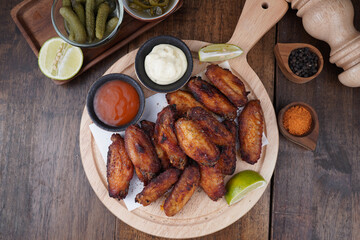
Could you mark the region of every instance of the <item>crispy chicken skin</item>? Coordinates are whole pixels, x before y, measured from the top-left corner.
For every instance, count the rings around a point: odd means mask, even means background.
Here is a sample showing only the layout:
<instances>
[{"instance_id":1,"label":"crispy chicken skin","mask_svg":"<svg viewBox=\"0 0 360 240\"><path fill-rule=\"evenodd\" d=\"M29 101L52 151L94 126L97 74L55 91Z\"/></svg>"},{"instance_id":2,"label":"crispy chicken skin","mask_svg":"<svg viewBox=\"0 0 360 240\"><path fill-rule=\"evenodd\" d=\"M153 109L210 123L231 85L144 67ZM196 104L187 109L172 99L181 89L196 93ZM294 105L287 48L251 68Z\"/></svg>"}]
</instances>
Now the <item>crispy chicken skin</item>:
<instances>
[{"instance_id":1,"label":"crispy chicken skin","mask_svg":"<svg viewBox=\"0 0 360 240\"><path fill-rule=\"evenodd\" d=\"M169 168L158 176L156 178L152 179L148 185L144 187L143 191L136 195L135 202L137 202L143 205L144 206L146 206L155 201L163 195L167 190L171 188L171 186L177 182L181 172L179 169L173 168Z\"/></svg>"},{"instance_id":2,"label":"crispy chicken skin","mask_svg":"<svg viewBox=\"0 0 360 240\"><path fill-rule=\"evenodd\" d=\"M198 124L191 120L188 120L184 118L181 118L176 121L175 126L177 136L180 145L183 150L189 157L193 159L197 162L202 165L210 166L214 166L218 159L220 153L218 148L214 143L210 141L209 137L203 132Z\"/></svg>"},{"instance_id":3,"label":"crispy chicken skin","mask_svg":"<svg viewBox=\"0 0 360 240\"><path fill-rule=\"evenodd\" d=\"M224 181L224 176L221 172L216 166L214 167L200 166L200 185L205 192L209 197L211 200L216 201L220 198L224 196L226 192Z\"/></svg>"},{"instance_id":4,"label":"crispy chicken skin","mask_svg":"<svg viewBox=\"0 0 360 240\"><path fill-rule=\"evenodd\" d=\"M171 167L170 161L165 151L163 151L159 144L155 141L154 135L155 129L155 123L150 121L144 120L143 120L139 123L141 123L141 128L147 133L151 140L155 148L155 150L159 159L161 163L162 169L165 170Z\"/></svg>"},{"instance_id":5,"label":"crispy chicken skin","mask_svg":"<svg viewBox=\"0 0 360 240\"><path fill-rule=\"evenodd\" d=\"M194 107L189 110L187 114L188 118L192 120L198 124L201 128L208 136L211 141L217 145L221 145L222 146L227 145L232 141L233 137L231 132L221 123L212 115L205 110L201 107Z\"/></svg>"},{"instance_id":6,"label":"crispy chicken skin","mask_svg":"<svg viewBox=\"0 0 360 240\"><path fill-rule=\"evenodd\" d=\"M190 108L197 107L204 107L201 103L196 100L195 99L189 92L179 90L174 92L166 94L166 97L168 104L172 105L176 105L176 109L179 113L181 116L185 115Z\"/></svg>"},{"instance_id":7,"label":"crispy chicken skin","mask_svg":"<svg viewBox=\"0 0 360 240\"><path fill-rule=\"evenodd\" d=\"M187 162L187 156L180 147L178 143L178 140L175 133L174 124L176 112L174 105L169 105L163 109L158 115L155 128L155 138L156 142L166 153L169 158L171 164L175 167L182 170L184 169Z\"/></svg>"},{"instance_id":8,"label":"crispy chicken skin","mask_svg":"<svg viewBox=\"0 0 360 240\"><path fill-rule=\"evenodd\" d=\"M136 125L130 125L125 132L125 145L126 151L135 167L135 171L141 181L147 186L148 182L158 174L161 169L161 165L156 153L154 147L146 133Z\"/></svg>"},{"instance_id":9,"label":"crispy chicken skin","mask_svg":"<svg viewBox=\"0 0 360 240\"><path fill-rule=\"evenodd\" d=\"M221 172L222 173L226 175L232 175L234 172L236 168L236 126L235 122L227 120L226 119L223 123L228 130L232 133L232 137L231 141L229 141L228 145L222 147L219 159L216 165L216 169L217 167Z\"/></svg>"},{"instance_id":10,"label":"crispy chicken skin","mask_svg":"<svg viewBox=\"0 0 360 240\"><path fill-rule=\"evenodd\" d=\"M242 160L243 160L251 164L255 164L260 157L262 146L262 137L264 121L262 111L259 100L253 100L249 101L241 113L238 118L239 128L239 134L240 152Z\"/></svg>"},{"instance_id":11,"label":"crispy chicken skin","mask_svg":"<svg viewBox=\"0 0 360 240\"><path fill-rule=\"evenodd\" d=\"M222 68L217 65L212 65L208 66L205 74L210 81L237 107L243 106L247 103L248 99L247 98L247 94L244 83L230 71Z\"/></svg>"},{"instance_id":12,"label":"crispy chicken skin","mask_svg":"<svg viewBox=\"0 0 360 240\"><path fill-rule=\"evenodd\" d=\"M141 124L141 129L143 129L148 135L148 136L152 137L154 135L155 127L155 123L147 120L143 120L139 123Z\"/></svg>"},{"instance_id":13,"label":"crispy chicken skin","mask_svg":"<svg viewBox=\"0 0 360 240\"><path fill-rule=\"evenodd\" d=\"M193 164L186 167L175 186L170 194L166 199L164 205L164 211L167 216L173 216L179 212L185 205L189 200L195 191L199 184L200 178L199 166Z\"/></svg>"},{"instance_id":14,"label":"crispy chicken skin","mask_svg":"<svg viewBox=\"0 0 360 240\"><path fill-rule=\"evenodd\" d=\"M119 199L123 199L127 196L129 187L130 181L133 177L134 167L127 153L126 153L124 141L122 137L118 134L113 134L111 137L112 144L109 147L107 158L107 176L109 196L115 198Z\"/></svg>"},{"instance_id":15,"label":"crispy chicken skin","mask_svg":"<svg viewBox=\"0 0 360 240\"><path fill-rule=\"evenodd\" d=\"M188 87L192 93L196 100L200 102L207 108L213 112L226 118L231 120L235 118L237 114L237 110L235 106L217 89L199 77L194 77L189 80Z\"/></svg>"}]
</instances>

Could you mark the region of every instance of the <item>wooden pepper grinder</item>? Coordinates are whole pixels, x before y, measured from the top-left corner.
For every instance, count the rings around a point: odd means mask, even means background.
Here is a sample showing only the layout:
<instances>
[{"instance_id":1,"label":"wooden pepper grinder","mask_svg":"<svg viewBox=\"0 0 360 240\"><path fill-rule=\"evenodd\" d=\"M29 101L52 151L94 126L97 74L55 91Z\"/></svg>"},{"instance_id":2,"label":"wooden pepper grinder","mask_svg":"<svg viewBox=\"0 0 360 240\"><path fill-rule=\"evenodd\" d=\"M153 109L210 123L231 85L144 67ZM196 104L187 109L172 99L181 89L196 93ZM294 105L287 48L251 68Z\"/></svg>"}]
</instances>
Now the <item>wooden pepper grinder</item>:
<instances>
[{"instance_id":1,"label":"wooden pepper grinder","mask_svg":"<svg viewBox=\"0 0 360 240\"><path fill-rule=\"evenodd\" d=\"M285 0L291 3L291 7L298 10L297 15L302 18L303 25L306 31L313 37L327 42L331 46L330 58L330 62L335 64L339 67L343 68L345 71L338 76L341 83L349 87L360 87L360 33L355 29L353 24L354 18L354 9L351 0Z\"/></svg>"}]
</instances>

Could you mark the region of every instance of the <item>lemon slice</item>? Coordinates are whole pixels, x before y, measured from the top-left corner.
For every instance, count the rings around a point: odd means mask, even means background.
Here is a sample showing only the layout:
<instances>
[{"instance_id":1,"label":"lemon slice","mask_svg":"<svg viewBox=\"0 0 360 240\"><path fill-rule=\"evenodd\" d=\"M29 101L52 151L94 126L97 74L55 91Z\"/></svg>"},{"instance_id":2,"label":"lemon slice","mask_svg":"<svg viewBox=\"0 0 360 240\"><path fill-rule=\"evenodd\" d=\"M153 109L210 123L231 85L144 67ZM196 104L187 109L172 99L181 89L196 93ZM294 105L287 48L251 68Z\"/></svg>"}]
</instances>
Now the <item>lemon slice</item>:
<instances>
[{"instance_id":1,"label":"lemon slice","mask_svg":"<svg viewBox=\"0 0 360 240\"><path fill-rule=\"evenodd\" d=\"M39 53L38 62L39 67L43 74L49 78L57 80L67 80L71 78L77 74L81 68L83 61L83 55L82 50L78 47L73 46L67 43L60 38L51 38L44 43L41 48Z\"/></svg>"},{"instance_id":2,"label":"lemon slice","mask_svg":"<svg viewBox=\"0 0 360 240\"><path fill-rule=\"evenodd\" d=\"M199 52L199 60L203 62L226 61L224 60L226 60L234 58L240 56L243 52L243 50L239 47L235 45L231 44L212 44L207 46L200 49Z\"/></svg>"},{"instance_id":3,"label":"lemon slice","mask_svg":"<svg viewBox=\"0 0 360 240\"><path fill-rule=\"evenodd\" d=\"M239 201L243 198L250 192L256 189L266 186L267 183L262 176L258 173L254 171L249 170L245 170L236 174L227 182L226 187L227 193L225 194L225 198L228 204L231 205Z\"/></svg>"}]
</instances>

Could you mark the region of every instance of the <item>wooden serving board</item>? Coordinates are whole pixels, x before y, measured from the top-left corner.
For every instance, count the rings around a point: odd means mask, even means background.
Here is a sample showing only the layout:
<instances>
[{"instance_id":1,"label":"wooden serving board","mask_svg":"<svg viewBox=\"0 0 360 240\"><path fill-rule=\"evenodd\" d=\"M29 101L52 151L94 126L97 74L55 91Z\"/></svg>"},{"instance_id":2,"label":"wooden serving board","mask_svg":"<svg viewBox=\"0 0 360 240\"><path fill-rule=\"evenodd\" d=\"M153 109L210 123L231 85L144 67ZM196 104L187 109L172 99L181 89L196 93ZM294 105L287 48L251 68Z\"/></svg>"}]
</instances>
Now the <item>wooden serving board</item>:
<instances>
[{"instance_id":1,"label":"wooden serving board","mask_svg":"<svg viewBox=\"0 0 360 240\"><path fill-rule=\"evenodd\" d=\"M51 8L53 1L47 0L25 0L14 7L11 11L11 16L33 51L37 58L42 44L49 39L58 36L51 22ZM124 11L124 15L123 20L116 36L110 41L104 45L94 48L83 48L84 60L82 68L74 78L64 81L53 80L54 84L61 85L67 83L81 74L96 64L133 40L165 19L163 19L153 22L143 22L131 17ZM181 0L178 6L173 12L177 11L182 5L183 1Z\"/></svg>"},{"instance_id":2,"label":"wooden serving board","mask_svg":"<svg viewBox=\"0 0 360 240\"><path fill-rule=\"evenodd\" d=\"M261 188L250 193L243 200L229 207L223 198L215 202L211 201L205 193L199 188L181 211L173 217L167 217L161 207L164 197L149 206L136 209L130 212L122 201L116 200L108 196L106 175L106 166L88 126L92 123L85 107L82 117L80 129L80 151L85 172L92 187L103 204L117 217L134 228L152 235L171 238L189 238L207 235L222 229L236 221L251 209L263 194L266 188ZM242 56L229 61L234 74L241 77L245 83L247 90L251 92L249 99L260 99L265 121L265 133L269 142L262 150L262 154L258 163L252 166L238 159L235 173L243 170L250 169L259 172L269 183L278 157L279 137L275 112L271 101L261 81L247 62L246 55L253 45L275 24L280 20L287 10L288 6L284 0L275 0L269 1L267 10L262 7L264 0L249 0L245 4L242 14L236 27L234 35L229 42L240 46L246 52ZM136 49L114 63L104 74L121 73L126 74L136 79L134 62L137 51ZM184 40L196 57L198 49L210 43L193 40ZM193 76L205 69L206 65L194 58L194 65ZM146 98L156 93L143 88ZM229 175L225 180L229 179Z\"/></svg>"}]
</instances>

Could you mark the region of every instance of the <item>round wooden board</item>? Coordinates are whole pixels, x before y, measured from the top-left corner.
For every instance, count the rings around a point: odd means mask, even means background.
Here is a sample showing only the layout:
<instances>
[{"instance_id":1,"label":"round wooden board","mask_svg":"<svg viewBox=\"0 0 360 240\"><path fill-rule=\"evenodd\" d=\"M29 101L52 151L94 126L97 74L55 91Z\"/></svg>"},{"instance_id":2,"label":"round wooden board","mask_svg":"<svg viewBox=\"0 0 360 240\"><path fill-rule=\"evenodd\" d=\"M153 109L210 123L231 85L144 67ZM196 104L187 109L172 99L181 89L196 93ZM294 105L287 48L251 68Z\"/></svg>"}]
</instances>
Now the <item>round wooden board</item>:
<instances>
[{"instance_id":1,"label":"round wooden board","mask_svg":"<svg viewBox=\"0 0 360 240\"><path fill-rule=\"evenodd\" d=\"M90 131L89 126L92 122L85 107L82 118L80 129L80 150L84 169L91 185L97 195L104 205L115 215L120 219L131 226L141 231L157 236L172 238L186 238L197 237L213 233L226 227L236 221L252 208L259 199L265 190L265 188L258 189L246 196L244 199L232 206L228 206L224 198L216 202L211 201L203 191L199 188L195 193L187 204L178 214L173 217L167 217L164 213L160 206L164 202L164 197L149 206L139 208L129 212L123 202L113 199L108 196L106 175L106 166L92 135ZM278 150L278 131L275 113L273 106L263 85L246 61L246 56L229 61L233 72L244 80L247 90L251 92L249 99L259 99L264 113L266 127L265 132L269 142L262 150L261 158L258 163L253 166L242 161L238 157L236 173L246 169L250 169L258 172L269 182L271 178L276 162ZM112 73L124 73L136 79L134 67L134 61L137 50L135 50L118 60L105 74ZM197 53L198 49L208 43L190 40L191 41L185 41L193 52ZM201 72L205 69L206 65L194 59L194 68L193 75ZM151 96L154 92L144 89L145 97ZM225 180L229 180L229 175Z\"/></svg>"}]
</instances>

